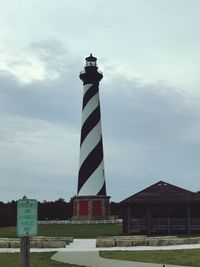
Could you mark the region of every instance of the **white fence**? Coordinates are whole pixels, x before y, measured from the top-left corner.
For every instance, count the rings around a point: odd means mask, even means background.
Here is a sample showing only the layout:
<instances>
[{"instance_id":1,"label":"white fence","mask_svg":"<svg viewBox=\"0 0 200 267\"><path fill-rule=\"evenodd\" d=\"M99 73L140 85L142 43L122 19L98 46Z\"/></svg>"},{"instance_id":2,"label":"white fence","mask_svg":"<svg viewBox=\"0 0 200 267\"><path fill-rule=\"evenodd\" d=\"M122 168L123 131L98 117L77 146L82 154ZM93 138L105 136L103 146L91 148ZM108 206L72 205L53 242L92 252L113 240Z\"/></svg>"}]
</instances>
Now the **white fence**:
<instances>
[{"instance_id":1,"label":"white fence","mask_svg":"<svg viewBox=\"0 0 200 267\"><path fill-rule=\"evenodd\" d=\"M42 221L38 221L38 224L122 224L122 219L115 219L111 220L91 220L93 221L88 220L78 221L62 220L50 220Z\"/></svg>"}]
</instances>

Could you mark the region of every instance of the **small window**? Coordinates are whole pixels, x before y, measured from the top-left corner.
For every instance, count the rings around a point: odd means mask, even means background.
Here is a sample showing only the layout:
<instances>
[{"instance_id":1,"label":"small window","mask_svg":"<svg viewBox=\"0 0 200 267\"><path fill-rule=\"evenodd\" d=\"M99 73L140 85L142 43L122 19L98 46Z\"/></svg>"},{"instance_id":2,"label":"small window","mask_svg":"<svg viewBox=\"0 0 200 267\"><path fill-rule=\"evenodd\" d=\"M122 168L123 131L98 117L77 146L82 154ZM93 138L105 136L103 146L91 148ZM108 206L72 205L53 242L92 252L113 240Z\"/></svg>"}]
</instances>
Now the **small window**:
<instances>
[{"instance_id":1,"label":"small window","mask_svg":"<svg viewBox=\"0 0 200 267\"><path fill-rule=\"evenodd\" d=\"M86 61L86 66L96 66L96 62L94 61Z\"/></svg>"}]
</instances>

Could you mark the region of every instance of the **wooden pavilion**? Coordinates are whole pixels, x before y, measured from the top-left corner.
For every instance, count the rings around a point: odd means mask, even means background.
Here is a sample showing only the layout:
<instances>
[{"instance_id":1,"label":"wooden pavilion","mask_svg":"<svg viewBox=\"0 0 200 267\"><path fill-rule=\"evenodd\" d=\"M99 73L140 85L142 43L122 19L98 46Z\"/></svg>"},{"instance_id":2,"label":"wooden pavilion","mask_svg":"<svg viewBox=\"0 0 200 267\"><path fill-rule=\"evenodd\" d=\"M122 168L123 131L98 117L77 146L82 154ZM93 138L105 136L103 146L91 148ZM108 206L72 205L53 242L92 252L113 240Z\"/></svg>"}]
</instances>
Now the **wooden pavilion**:
<instances>
[{"instance_id":1,"label":"wooden pavilion","mask_svg":"<svg viewBox=\"0 0 200 267\"><path fill-rule=\"evenodd\" d=\"M145 234L149 235L154 234L169 234L167 235L182 233L189 234L196 233L200 233L200 193L195 193L162 181L160 181L120 202L123 212L123 230L124 234Z\"/></svg>"}]
</instances>

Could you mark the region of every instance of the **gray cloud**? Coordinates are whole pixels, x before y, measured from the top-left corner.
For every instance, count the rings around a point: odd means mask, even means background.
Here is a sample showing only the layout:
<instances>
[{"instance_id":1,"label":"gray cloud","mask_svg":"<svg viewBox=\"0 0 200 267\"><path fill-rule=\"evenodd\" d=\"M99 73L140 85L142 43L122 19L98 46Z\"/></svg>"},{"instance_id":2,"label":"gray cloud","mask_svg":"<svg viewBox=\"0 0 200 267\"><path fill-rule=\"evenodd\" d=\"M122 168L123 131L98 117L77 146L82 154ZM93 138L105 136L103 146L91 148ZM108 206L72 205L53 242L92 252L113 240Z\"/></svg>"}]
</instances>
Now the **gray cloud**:
<instances>
[{"instance_id":1,"label":"gray cloud","mask_svg":"<svg viewBox=\"0 0 200 267\"><path fill-rule=\"evenodd\" d=\"M124 77L120 77L112 80L113 84L107 86L112 88L106 92L106 85L102 96L103 108L103 112L105 112L104 122L107 128L111 130L108 126L110 122L109 119L112 120L112 124L114 131L113 133L115 137L122 137L133 140L139 144L147 145L167 145L176 143L185 142L184 138L187 134L188 130L195 124L199 122L198 120L199 108L195 106L192 100L188 99L184 93L173 88L160 83L146 85L136 82L133 80L128 80Z\"/></svg>"},{"instance_id":2,"label":"gray cloud","mask_svg":"<svg viewBox=\"0 0 200 267\"><path fill-rule=\"evenodd\" d=\"M76 127L80 121L81 114L80 116L81 91L82 87L78 81L78 75L81 67L75 64L76 60L73 60L73 56L68 57L60 43L53 41L52 46L50 41L39 44L34 43L30 45L31 49L37 47L36 53L35 54L45 66L45 70L48 75L44 80L40 81L34 80L30 83L27 84L21 83L12 76L4 72L0 72L1 86L0 96L3 104L1 110L9 114L13 113L22 116L36 118L52 122L63 123L70 122L71 126ZM52 73L57 73L57 77L52 79L50 78Z\"/></svg>"}]
</instances>

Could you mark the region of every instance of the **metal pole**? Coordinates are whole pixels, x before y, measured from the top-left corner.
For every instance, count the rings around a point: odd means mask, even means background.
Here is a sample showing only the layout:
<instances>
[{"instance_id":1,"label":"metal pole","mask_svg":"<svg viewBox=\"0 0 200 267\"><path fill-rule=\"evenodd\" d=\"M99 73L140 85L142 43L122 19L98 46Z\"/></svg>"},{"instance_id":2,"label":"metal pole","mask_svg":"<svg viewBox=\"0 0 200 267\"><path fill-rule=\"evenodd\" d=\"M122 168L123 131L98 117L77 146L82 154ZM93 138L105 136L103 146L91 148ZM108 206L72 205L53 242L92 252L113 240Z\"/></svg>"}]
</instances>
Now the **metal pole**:
<instances>
[{"instance_id":1,"label":"metal pole","mask_svg":"<svg viewBox=\"0 0 200 267\"><path fill-rule=\"evenodd\" d=\"M26 237L21 237L21 244L20 248L21 256L21 267L29 267L29 262L30 246L30 237L28 236L24 236Z\"/></svg>"}]
</instances>

